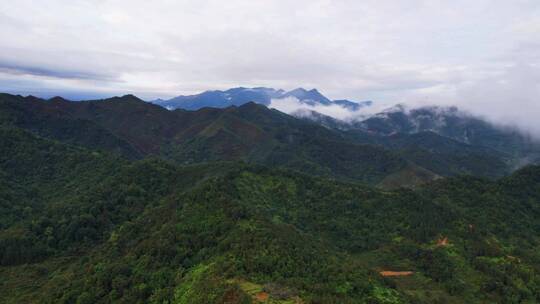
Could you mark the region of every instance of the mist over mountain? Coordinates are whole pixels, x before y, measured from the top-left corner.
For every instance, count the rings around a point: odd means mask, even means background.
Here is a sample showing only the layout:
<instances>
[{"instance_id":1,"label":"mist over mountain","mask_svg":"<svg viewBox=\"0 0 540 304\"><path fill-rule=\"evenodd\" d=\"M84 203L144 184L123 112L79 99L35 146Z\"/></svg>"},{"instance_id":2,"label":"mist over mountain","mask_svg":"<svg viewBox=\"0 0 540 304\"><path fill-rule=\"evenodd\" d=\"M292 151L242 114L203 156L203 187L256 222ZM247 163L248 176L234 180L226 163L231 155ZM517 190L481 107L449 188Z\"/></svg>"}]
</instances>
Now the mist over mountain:
<instances>
[{"instance_id":1,"label":"mist over mountain","mask_svg":"<svg viewBox=\"0 0 540 304\"><path fill-rule=\"evenodd\" d=\"M515 102L506 103L500 102L501 97L494 94L488 98L493 98L497 102L489 102L465 104L446 102L427 104L423 102L410 102L397 105L367 101L331 100L315 89L308 90L301 88L295 89L287 92L281 89L265 88L245 88L241 87L222 91L207 91L196 95L180 96L167 100L158 99L151 102L162 106L170 110L177 109L195 110L205 107L223 108L230 106L237 106L250 102L255 102L294 116L306 118L323 115L338 120L346 125L354 125L373 116L381 117L391 112L401 112L407 115L412 112L431 110L431 111L449 114L466 118L473 116L489 123L500 129L504 129L510 132L517 130L525 135L540 140L540 134L536 128L537 123L535 119L538 109L526 106L531 111L522 111L523 103L527 104L535 98L529 97L521 103L518 98ZM433 115L432 119L441 119Z\"/></svg>"},{"instance_id":2,"label":"mist over mountain","mask_svg":"<svg viewBox=\"0 0 540 304\"><path fill-rule=\"evenodd\" d=\"M167 108L199 109L205 107L223 107L243 104L250 101L255 102L305 120L312 121L330 129L353 133L374 135L385 139L374 140L379 144L394 148L393 137L405 134L415 136L429 131L444 137L464 144L491 149L501 154L496 157L503 158L509 167L515 169L540 161L540 139L532 128L526 128L527 122L511 122L495 115L496 109L472 109L465 106L466 110L453 106L448 106L401 104L390 106L369 101L357 102L346 100L331 100L315 89L307 90L300 88L288 92L269 88L237 88L224 91L209 91L191 96L180 96L167 101L152 101ZM419 158L416 162L424 163Z\"/></svg>"},{"instance_id":3,"label":"mist over mountain","mask_svg":"<svg viewBox=\"0 0 540 304\"><path fill-rule=\"evenodd\" d=\"M372 104L369 101L360 103L347 100L330 100L322 94L316 89L307 90L303 88L299 88L289 91L278 89L260 87L256 88L248 88L241 87L229 89L224 91L206 91L199 94L184 96L182 95L166 100L159 99L150 101L171 110L176 109L197 110L206 107L224 108L231 106L239 106L249 102L253 102L272 107L271 104L276 100L289 100L284 102L288 104L296 101L303 106L309 107L322 106L327 106L337 108L343 108L350 111L356 111L360 108ZM282 112L290 113L287 110Z\"/></svg>"}]
</instances>

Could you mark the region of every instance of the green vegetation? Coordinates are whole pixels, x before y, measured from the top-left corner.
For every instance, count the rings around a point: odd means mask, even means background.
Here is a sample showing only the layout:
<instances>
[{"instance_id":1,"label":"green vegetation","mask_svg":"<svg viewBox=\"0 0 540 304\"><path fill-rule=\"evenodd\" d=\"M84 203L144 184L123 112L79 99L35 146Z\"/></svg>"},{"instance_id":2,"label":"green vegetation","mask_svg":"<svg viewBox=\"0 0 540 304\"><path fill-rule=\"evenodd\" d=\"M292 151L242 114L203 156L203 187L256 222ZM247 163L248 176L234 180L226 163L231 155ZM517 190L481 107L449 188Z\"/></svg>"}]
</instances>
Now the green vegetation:
<instances>
[{"instance_id":1,"label":"green vegetation","mask_svg":"<svg viewBox=\"0 0 540 304\"><path fill-rule=\"evenodd\" d=\"M43 137L89 148L109 151L131 159L137 159L150 156L163 158L178 164L191 164L212 161L242 161L297 170L308 174L350 181L360 181L371 184L387 184L391 187L404 185L413 186L429 181L438 175L447 176L466 174L493 177L499 177L507 173L510 165L508 156L495 150L469 146L432 133L396 138L369 136L364 133L351 135L337 129L329 129L315 123L298 119L253 103L224 109L205 108L198 111L169 111L158 106L146 103L133 96L75 103L58 98L46 101L35 98L0 94L0 125L21 128ZM383 181L387 176L393 176L390 181Z\"/></svg>"},{"instance_id":2,"label":"green vegetation","mask_svg":"<svg viewBox=\"0 0 540 304\"><path fill-rule=\"evenodd\" d=\"M540 295L540 167L527 167L497 181L468 176L439 179L427 185L410 189L383 190L357 182L369 176L383 176L373 167L355 167L366 172L352 179L348 156L337 166L322 153L313 153L311 158L335 173L345 172L348 178L332 179L323 174L310 175L287 169L244 162L238 159L188 164L151 154L143 159L124 157L116 151L55 137L6 122L0 126L0 303L382 303L538 303ZM300 156L316 146L324 150L331 145L322 141L316 145L283 146ZM405 171L386 180L393 189L397 179L410 179L415 174ZM403 276L382 276L380 271L411 272ZM405 162L407 170L429 175L425 170ZM207 136L223 129L221 124L202 132Z\"/></svg>"}]
</instances>

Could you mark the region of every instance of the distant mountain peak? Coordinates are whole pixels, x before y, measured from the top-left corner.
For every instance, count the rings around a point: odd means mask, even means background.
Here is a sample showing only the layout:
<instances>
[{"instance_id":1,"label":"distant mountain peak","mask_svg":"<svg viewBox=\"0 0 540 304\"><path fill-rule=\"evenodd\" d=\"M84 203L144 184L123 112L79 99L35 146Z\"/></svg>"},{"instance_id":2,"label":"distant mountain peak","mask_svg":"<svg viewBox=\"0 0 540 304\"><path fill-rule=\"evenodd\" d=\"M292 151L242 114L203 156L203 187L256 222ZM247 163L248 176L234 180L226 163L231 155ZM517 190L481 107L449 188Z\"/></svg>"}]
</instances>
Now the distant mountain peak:
<instances>
[{"instance_id":1,"label":"distant mountain peak","mask_svg":"<svg viewBox=\"0 0 540 304\"><path fill-rule=\"evenodd\" d=\"M303 88L298 88L285 93L285 97L289 97L291 96L296 98L305 103L311 104L320 103L326 105L330 104L331 102L328 98L323 95L316 89L307 90Z\"/></svg>"},{"instance_id":2,"label":"distant mountain peak","mask_svg":"<svg viewBox=\"0 0 540 304\"><path fill-rule=\"evenodd\" d=\"M161 106L169 110L179 109L192 110L197 110L206 107L219 108L223 108L231 106L240 106L248 102L252 102L268 106L270 105L273 99L283 99L289 97L293 97L302 103L311 106L322 105L326 106L331 105L338 105L352 111L356 111L361 108L372 105L371 101L356 102L348 100L331 100L314 88L308 90L301 87L288 91L265 87L255 87L251 88L243 87L237 87L224 90L209 90L198 94L190 95L181 95L168 100L157 99L150 102Z\"/></svg>"},{"instance_id":3,"label":"distant mountain peak","mask_svg":"<svg viewBox=\"0 0 540 304\"><path fill-rule=\"evenodd\" d=\"M305 89L301 87L294 89L288 92L291 93L305 93L309 92Z\"/></svg>"}]
</instances>

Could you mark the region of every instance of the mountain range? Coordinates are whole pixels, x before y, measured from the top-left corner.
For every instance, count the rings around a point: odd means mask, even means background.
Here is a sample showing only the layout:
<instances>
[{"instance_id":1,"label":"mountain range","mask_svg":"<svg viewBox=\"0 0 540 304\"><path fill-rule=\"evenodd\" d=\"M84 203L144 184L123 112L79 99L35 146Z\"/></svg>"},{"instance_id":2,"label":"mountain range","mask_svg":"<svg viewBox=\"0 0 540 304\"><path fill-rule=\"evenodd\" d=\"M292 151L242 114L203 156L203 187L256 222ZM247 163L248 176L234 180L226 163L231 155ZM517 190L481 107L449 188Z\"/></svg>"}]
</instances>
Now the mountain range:
<instances>
[{"instance_id":1,"label":"mountain range","mask_svg":"<svg viewBox=\"0 0 540 304\"><path fill-rule=\"evenodd\" d=\"M492 154L504 160L509 168L515 169L527 164L540 162L540 143L529 135L514 128L498 126L479 117L460 110L456 107L448 107L428 106L410 109L401 105L389 108L378 113L372 110L364 111L374 104L370 101L358 102L346 100L331 100L315 89L309 90L299 88L288 92L281 89L263 88L236 88L223 91L208 91L200 94L188 96L179 96L167 101L154 102L169 109L176 109L197 110L205 107L224 108L232 105L239 106L249 102L253 102L267 106L271 106L272 100L281 100L291 97L295 97L293 101L308 106L288 113L298 118L312 121L329 129L355 134L356 139L363 143L378 144L392 149L396 148L396 144L405 140L387 140L393 137L407 137L422 136L414 134L430 132L443 137L437 140L452 140L464 145L459 150L464 151L463 147L471 146L479 149L480 154L486 153L482 149L490 150L488 154ZM338 106L356 114L346 121L314 111L316 106L331 106ZM475 173L463 168L455 173ZM423 142L424 149L432 149Z\"/></svg>"},{"instance_id":2,"label":"mountain range","mask_svg":"<svg viewBox=\"0 0 540 304\"><path fill-rule=\"evenodd\" d=\"M246 88L240 87L230 89L223 91L206 91L200 94L184 96L178 96L168 100L157 99L150 102L160 105L171 110L175 109L196 110L206 107L223 108L231 106L239 106L249 102L253 102L269 106L273 99L296 98L299 102L309 105L338 105L356 111L362 107L371 105L372 101L355 102L347 100L331 100L324 96L316 89L307 90L302 88L298 88L290 91L285 91L281 89L266 88L262 87L254 88Z\"/></svg>"},{"instance_id":3,"label":"mountain range","mask_svg":"<svg viewBox=\"0 0 540 304\"><path fill-rule=\"evenodd\" d=\"M329 100L316 90L236 89L183 97L177 105L160 101L149 103L131 95L100 100L73 102L60 97L46 99L0 93L0 303L233 303L535 303L540 301L540 224L540 188L539 143L517 130L500 127L456 108L428 107L409 109L399 106L346 122L314 111L289 115L269 107L273 98L293 98L307 105L341 105L358 112L371 104Z\"/></svg>"},{"instance_id":4,"label":"mountain range","mask_svg":"<svg viewBox=\"0 0 540 304\"><path fill-rule=\"evenodd\" d=\"M273 166L292 168L306 173L345 179L361 180L368 183L384 185L387 177L419 175L414 181L423 182L442 176L466 174L496 178L509 173L525 161L534 162L540 149L531 139L514 132L499 128L479 119L461 114L456 109L425 108L407 112L403 109L374 115L365 120L333 127L311 118L299 119L252 102L225 108L206 107L195 111L181 109L170 111L139 99L131 95L104 100L72 102L57 97L47 100L3 94L0 105L6 121L40 135L93 148L97 147L136 159L151 155L162 157L180 164L190 164L211 161L235 161L239 160Z\"/></svg>"}]
</instances>

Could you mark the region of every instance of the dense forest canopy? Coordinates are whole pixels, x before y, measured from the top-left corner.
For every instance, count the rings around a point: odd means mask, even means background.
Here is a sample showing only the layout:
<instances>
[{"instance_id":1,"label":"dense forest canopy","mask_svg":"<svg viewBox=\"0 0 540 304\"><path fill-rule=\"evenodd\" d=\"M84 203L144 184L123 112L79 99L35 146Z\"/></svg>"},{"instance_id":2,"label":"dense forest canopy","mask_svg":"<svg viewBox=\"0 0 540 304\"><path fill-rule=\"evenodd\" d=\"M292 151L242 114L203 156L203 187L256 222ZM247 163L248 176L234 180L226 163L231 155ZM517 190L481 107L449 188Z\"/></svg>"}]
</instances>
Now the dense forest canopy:
<instances>
[{"instance_id":1,"label":"dense forest canopy","mask_svg":"<svg viewBox=\"0 0 540 304\"><path fill-rule=\"evenodd\" d=\"M168 111L131 97L75 104L60 99L45 101L2 94L0 106L0 303L539 303L540 299L540 167L529 166L507 175L508 154L465 144L436 134L402 135L389 143L378 139L321 127L254 104L222 110ZM404 182L415 178L423 180L411 186Z\"/></svg>"}]
</instances>

